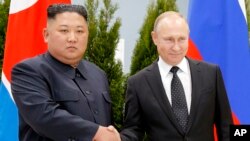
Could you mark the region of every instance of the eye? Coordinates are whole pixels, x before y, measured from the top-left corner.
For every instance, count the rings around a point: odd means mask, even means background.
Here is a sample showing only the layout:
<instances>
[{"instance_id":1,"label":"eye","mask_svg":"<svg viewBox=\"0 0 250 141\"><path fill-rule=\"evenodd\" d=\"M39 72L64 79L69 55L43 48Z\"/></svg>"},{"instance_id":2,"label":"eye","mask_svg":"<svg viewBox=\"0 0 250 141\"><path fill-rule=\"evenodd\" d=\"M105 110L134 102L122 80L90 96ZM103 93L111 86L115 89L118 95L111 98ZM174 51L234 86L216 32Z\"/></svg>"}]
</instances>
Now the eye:
<instances>
[{"instance_id":1,"label":"eye","mask_svg":"<svg viewBox=\"0 0 250 141\"><path fill-rule=\"evenodd\" d=\"M185 42L186 40L186 38L185 37L181 37L180 39L179 37L179 42Z\"/></svg>"},{"instance_id":2,"label":"eye","mask_svg":"<svg viewBox=\"0 0 250 141\"><path fill-rule=\"evenodd\" d=\"M165 38L164 40L166 41L164 42L170 43L174 41L174 39L169 37L170 38Z\"/></svg>"},{"instance_id":3,"label":"eye","mask_svg":"<svg viewBox=\"0 0 250 141\"><path fill-rule=\"evenodd\" d=\"M66 29L65 29L58 30L62 33L67 33L69 31Z\"/></svg>"},{"instance_id":4,"label":"eye","mask_svg":"<svg viewBox=\"0 0 250 141\"><path fill-rule=\"evenodd\" d=\"M81 34L82 33L85 31L81 30L77 30L77 33Z\"/></svg>"}]
</instances>

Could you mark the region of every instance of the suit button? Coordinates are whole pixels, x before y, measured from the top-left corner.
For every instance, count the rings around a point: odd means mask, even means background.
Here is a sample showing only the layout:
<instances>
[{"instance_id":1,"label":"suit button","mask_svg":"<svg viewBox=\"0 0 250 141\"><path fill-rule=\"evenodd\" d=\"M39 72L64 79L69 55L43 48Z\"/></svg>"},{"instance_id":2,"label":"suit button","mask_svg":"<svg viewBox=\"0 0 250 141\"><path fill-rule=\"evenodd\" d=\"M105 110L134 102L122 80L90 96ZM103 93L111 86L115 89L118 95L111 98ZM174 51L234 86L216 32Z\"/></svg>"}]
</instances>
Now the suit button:
<instances>
[{"instance_id":1,"label":"suit button","mask_svg":"<svg viewBox=\"0 0 250 141\"><path fill-rule=\"evenodd\" d=\"M80 77L82 76L78 73L76 73L76 77Z\"/></svg>"},{"instance_id":2,"label":"suit button","mask_svg":"<svg viewBox=\"0 0 250 141\"><path fill-rule=\"evenodd\" d=\"M96 110L93 112L97 115L99 112Z\"/></svg>"},{"instance_id":3,"label":"suit button","mask_svg":"<svg viewBox=\"0 0 250 141\"><path fill-rule=\"evenodd\" d=\"M85 91L86 94L90 95L92 93L89 91Z\"/></svg>"}]
</instances>

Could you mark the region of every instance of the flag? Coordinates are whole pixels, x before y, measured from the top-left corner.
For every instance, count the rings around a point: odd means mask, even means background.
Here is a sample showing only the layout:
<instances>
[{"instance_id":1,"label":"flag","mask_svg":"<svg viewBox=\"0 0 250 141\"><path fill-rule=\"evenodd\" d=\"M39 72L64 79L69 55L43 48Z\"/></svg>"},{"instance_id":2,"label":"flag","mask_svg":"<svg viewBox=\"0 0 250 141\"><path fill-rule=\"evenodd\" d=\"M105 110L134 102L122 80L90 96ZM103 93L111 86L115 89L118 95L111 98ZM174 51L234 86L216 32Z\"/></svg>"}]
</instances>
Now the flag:
<instances>
[{"instance_id":1,"label":"flag","mask_svg":"<svg viewBox=\"0 0 250 141\"><path fill-rule=\"evenodd\" d=\"M49 5L55 3L70 3L70 0L27 0L23 1L19 0L11 0L10 7L6 37L3 65L2 74L2 79L0 85L0 141L18 141L18 112L10 90L11 70L14 65L20 61L26 58L32 57L41 53L45 52L47 48L45 42L44 44L42 33L43 29L46 25L46 20L47 14L46 10Z\"/></svg>"},{"instance_id":2,"label":"flag","mask_svg":"<svg viewBox=\"0 0 250 141\"><path fill-rule=\"evenodd\" d=\"M239 2L238 0L190 0L189 7L188 16L188 20L190 28L190 39L192 44L191 46L197 50L200 58L206 61L218 64L220 66L224 80L235 124L250 124L250 78L250 51L248 39L248 31L247 22Z\"/></svg>"}]
</instances>

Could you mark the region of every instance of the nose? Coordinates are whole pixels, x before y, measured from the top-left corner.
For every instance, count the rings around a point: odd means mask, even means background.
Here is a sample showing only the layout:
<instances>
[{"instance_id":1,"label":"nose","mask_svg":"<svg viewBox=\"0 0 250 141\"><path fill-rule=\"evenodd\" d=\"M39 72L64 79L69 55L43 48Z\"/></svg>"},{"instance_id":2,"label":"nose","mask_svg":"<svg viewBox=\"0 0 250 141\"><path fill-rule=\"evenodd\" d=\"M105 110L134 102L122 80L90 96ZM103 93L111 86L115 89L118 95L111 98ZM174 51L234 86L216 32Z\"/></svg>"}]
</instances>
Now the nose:
<instances>
[{"instance_id":1,"label":"nose","mask_svg":"<svg viewBox=\"0 0 250 141\"><path fill-rule=\"evenodd\" d=\"M175 41L173 46L172 49L177 51L180 50L180 46L178 42L179 41Z\"/></svg>"},{"instance_id":2,"label":"nose","mask_svg":"<svg viewBox=\"0 0 250 141\"><path fill-rule=\"evenodd\" d=\"M77 41L77 37L75 33L74 32L70 32L68 37L68 41L71 42L76 42Z\"/></svg>"}]
</instances>

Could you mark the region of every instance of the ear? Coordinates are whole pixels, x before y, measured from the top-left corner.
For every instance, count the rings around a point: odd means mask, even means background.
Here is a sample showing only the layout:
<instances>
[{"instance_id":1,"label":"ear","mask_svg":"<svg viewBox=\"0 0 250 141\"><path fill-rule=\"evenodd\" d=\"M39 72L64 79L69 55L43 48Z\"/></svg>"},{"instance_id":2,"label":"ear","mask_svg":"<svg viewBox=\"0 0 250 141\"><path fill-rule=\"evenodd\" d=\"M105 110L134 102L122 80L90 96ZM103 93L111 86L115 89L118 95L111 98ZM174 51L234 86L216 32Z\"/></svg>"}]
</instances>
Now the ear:
<instances>
[{"instance_id":1,"label":"ear","mask_svg":"<svg viewBox=\"0 0 250 141\"><path fill-rule=\"evenodd\" d=\"M151 37L155 45L157 45L158 40L157 33L154 31L151 32Z\"/></svg>"},{"instance_id":2,"label":"ear","mask_svg":"<svg viewBox=\"0 0 250 141\"><path fill-rule=\"evenodd\" d=\"M44 42L47 43L48 41L49 31L48 33L48 28L44 28L43 31Z\"/></svg>"}]
</instances>

